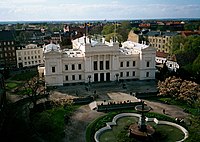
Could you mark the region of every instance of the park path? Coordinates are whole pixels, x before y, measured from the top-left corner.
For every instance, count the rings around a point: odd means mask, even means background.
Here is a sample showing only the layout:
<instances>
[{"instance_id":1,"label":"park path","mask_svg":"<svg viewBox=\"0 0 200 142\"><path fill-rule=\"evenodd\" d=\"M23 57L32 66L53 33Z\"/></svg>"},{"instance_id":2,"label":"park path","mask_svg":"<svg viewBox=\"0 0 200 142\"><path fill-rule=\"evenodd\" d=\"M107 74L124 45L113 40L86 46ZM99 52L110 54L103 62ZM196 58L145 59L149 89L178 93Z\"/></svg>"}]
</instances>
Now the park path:
<instances>
[{"instance_id":1,"label":"park path","mask_svg":"<svg viewBox=\"0 0 200 142\"><path fill-rule=\"evenodd\" d=\"M86 141L85 138L86 129L88 124L97 118L103 115L104 115L104 113L95 111L96 110L91 110L89 106L87 105L83 105L85 106L81 106L77 111L76 110L70 118L69 122L66 126L65 131L65 137L64 142L84 142Z\"/></svg>"},{"instance_id":2,"label":"park path","mask_svg":"<svg viewBox=\"0 0 200 142\"><path fill-rule=\"evenodd\" d=\"M87 105L83 105L85 106L82 106L71 116L69 124L67 125L65 130L66 134L65 137L64 142L85 142L85 138L86 128L88 124L100 116L104 115L104 113L98 112L94 110L90 110L89 106ZM163 109L165 109L166 115L167 115L174 118L178 117L179 118L184 118L188 116L188 114L184 112L183 113L183 109L173 105L169 105L157 102L155 102L144 100L146 104L152 108L152 112L163 113Z\"/></svg>"},{"instance_id":3,"label":"park path","mask_svg":"<svg viewBox=\"0 0 200 142\"><path fill-rule=\"evenodd\" d=\"M189 114L184 112L182 108L178 107L179 106L165 104L157 102L150 101L146 100L144 100L146 104L152 108L153 109L152 112L163 113L163 109L165 109L165 114L171 117L176 118L186 118Z\"/></svg>"}]
</instances>

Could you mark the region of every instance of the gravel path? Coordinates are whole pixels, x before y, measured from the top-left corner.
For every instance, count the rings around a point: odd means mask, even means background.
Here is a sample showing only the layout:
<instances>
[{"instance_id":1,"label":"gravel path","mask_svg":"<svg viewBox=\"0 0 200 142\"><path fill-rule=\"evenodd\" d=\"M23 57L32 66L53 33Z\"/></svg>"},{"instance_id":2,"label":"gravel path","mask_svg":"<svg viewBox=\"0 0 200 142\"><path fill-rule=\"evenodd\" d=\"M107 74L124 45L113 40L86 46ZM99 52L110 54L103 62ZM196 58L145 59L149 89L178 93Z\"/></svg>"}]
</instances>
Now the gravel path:
<instances>
[{"instance_id":1,"label":"gravel path","mask_svg":"<svg viewBox=\"0 0 200 142\"><path fill-rule=\"evenodd\" d=\"M74 112L74 115L72 115L68 124L65 129L65 133L66 133L65 137L64 142L85 142L85 138L86 128L89 123L99 117L103 115L105 113L94 111L96 110L90 110L90 109L88 105L83 105L85 106L81 106L78 110Z\"/></svg>"}]
</instances>

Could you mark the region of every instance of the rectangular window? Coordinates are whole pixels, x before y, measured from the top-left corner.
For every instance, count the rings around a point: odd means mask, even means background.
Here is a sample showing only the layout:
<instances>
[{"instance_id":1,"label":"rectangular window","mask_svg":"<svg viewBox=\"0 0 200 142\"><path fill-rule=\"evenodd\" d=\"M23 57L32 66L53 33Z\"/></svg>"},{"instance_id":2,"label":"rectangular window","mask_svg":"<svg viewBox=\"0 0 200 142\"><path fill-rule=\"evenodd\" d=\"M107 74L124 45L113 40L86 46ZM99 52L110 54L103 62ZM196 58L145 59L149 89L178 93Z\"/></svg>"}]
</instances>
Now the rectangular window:
<instances>
[{"instance_id":1,"label":"rectangular window","mask_svg":"<svg viewBox=\"0 0 200 142\"><path fill-rule=\"evenodd\" d=\"M65 80L68 81L68 76L65 76Z\"/></svg>"},{"instance_id":2,"label":"rectangular window","mask_svg":"<svg viewBox=\"0 0 200 142\"><path fill-rule=\"evenodd\" d=\"M55 67L52 67L52 73L55 73Z\"/></svg>"},{"instance_id":3,"label":"rectangular window","mask_svg":"<svg viewBox=\"0 0 200 142\"><path fill-rule=\"evenodd\" d=\"M75 75L72 75L72 80L75 80Z\"/></svg>"},{"instance_id":4,"label":"rectangular window","mask_svg":"<svg viewBox=\"0 0 200 142\"><path fill-rule=\"evenodd\" d=\"M126 62L126 67L129 67L129 61Z\"/></svg>"},{"instance_id":5,"label":"rectangular window","mask_svg":"<svg viewBox=\"0 0 200 142\"><path fill-rule=\"evenodd\" d=\"M135 71L133 71L132 74L132 76L135 76Z\"/></svg>"},{"instance_id":6,"label":"rectangular window","mask_svg":"<svg viewBox=\"0 0 200 142\"><path fill-rule=\"evenodd\" d=\"M93 64L94 70L97 70L97 61L94 61Z\"/></svg>"},{"instance_id":7,"label":"rectangular window","mask_svg":"<svg viewBox=\"0 0 200 142\"><path fill-rule=\"evenodd\" d=\"M79 80L82 80L82 75L79 75Z\"/></svg>"},{"instance_id":8,"label":"rectangular window","mask_svg":"<svg viewBox=\"0 0 200 142\"><path fill-rule=\"evenodd\" d=\"M65 70L68 70L68 65L65 65Z\"/></svg>"},{"instance_id":9,"label":"rectangular window","mask_svg":"<svg viewBox=\"0 0 200 142\"><path fill-rule=\"evenodd\" d=\"M78 69L81 70L81 64L78 64Z\"/></svg>"},{"instance_id":10,"label":"rectangular window","mask_svg":"<svg viewBox=\"0 0 200 142\"><path fill-rule=\"evenodd\" d=\"M150 66L150 62L148 60L146 63L146 67L149 67Z\"/></svg>"},{"instance_id":11,"label":"rectangular window","mask_svg":"<svg viewBox=\"0 0 200 142\"><path fill-rule=\"evenodd\" d=\"M136 65L134 60L133 62L133 66L135 66Z\"/></svg>"},{"instance_id":12,"label":"rectangular window","mask_svg":"<svg viewBox=\"0 0 200 142\"><path fill-rule=\"evenodd\" d=\"M100 70L103 70L103 61L100 61Z\"/></svg>"},{"instance_id":13,"label":"rectangular window","mask_svg":"<svg viewBox=\"0 0 200 142\"><path fill-rule=\"evenodd\" d=\"M120 72L120 77L123 77L123 72Z\"/></svg>"},{"instance_id":14,"label":"rectangular window","mask_svg":"<svg viewBox=\"0 0 200 142\"><path fill-rule=\"evenodd\" d=\"M106 61L106 68L108 71L109 67L109 61Z\"/></svg>"},{"instance_id":15,"label":"rectangular window","mask_svg":"<svg viewBox=\"0 0 200 142\"><path fill-rule=\"evenodd\" d=\"M129 76L129 72L126 72L126 76L128 77Z\"/></svg>"},{"instance_id":16,"label":"rectangular window","mask_svg":"<svg viewBox=\"0 0 200 142\"><path fill-rule=\"evenodd\" d=\"M75 70L75 66L76 65L72 64L72 70Z\"/></svg>"},{"instance_id":17,"label":"rectangular window","mask_svg":"<svg viewBox=\"0 0 200 142\"><path fill-rule=\"evenodd\" d=\"M120 62L120 67L123 67L123 62Z\"/></svg>"},{"instance_id":18,"label":"rectangular window","mask_svg":"<svg viewBox=\"0 0 200 142\"><path fill-rule=\"evenodd\" d=\"M146 72L146 77L149 77L149 72Z\"/></svg>"},{"instance_id":19,"label":"rectangular window","mask_svg":"<svg viewBox=\"0 0 200 142\"><path fill-rule=\"evenodd\" d=\"M24 62L25 65L27 65L27 62Z\"/></svg>"}]
</instances>

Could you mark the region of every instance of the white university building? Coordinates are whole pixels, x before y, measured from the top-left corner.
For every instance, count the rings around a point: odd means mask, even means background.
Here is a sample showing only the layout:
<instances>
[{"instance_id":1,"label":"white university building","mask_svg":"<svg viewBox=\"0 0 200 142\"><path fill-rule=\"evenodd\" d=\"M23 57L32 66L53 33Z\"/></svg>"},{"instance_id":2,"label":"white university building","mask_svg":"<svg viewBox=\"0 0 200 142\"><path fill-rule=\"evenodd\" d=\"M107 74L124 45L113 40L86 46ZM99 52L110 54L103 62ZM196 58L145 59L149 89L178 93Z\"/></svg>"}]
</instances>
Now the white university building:
<instances>
[{"instance_id":1,"label":"white university building","mask_svg":"<svg viewBox=\"0 0 200 142\"><path fill-rule=\"evenodd\" d=\"M82 37L72 41L73 49L67 49L61 50L59 45L51 44L44 46L44 67L39 67L40 76L43 72L44 74L46 86L60 86L71 83L77 83L100 82L107 81L128 80L126 79L133 80L144 80L155 79L155 65L156 49L143 44L136 43L129 41L124 42L120 48L118 42L107 42L102 38L102 42L98 42L87 37Z\"/></svg>"}]
</instances>

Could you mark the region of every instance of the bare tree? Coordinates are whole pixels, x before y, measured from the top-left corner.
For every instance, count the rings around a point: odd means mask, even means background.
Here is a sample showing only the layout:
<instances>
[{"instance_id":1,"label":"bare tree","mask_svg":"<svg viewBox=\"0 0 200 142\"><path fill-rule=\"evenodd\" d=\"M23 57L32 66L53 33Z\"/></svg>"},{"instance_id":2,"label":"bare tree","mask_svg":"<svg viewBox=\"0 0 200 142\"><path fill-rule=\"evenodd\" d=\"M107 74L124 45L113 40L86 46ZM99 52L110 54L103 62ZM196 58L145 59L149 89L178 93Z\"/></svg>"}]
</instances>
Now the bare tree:
<instances>
[{"instance_id":1,"label":"bare tree","mask_svg":"<svg viewBox=\"0 0 200 142\"><path fill-rule=\"evenodd\" d=\"M42 94L44 97L45 91L44 81L39 79L39 78L40 77L36 76L32 78L25 83L23 87L23 91L22 91L24 95L26 95L31 99L29 100L33 103L33 107L35 107L37 103L37 101L41 96Z\"/></svg>"}]
</instances>

